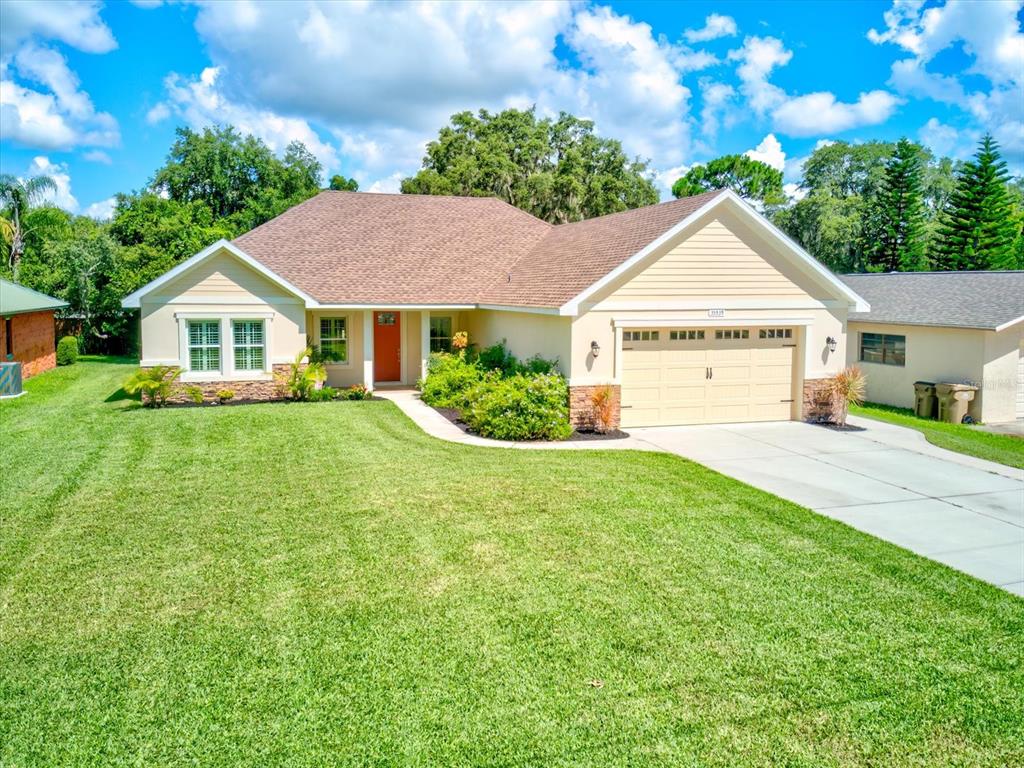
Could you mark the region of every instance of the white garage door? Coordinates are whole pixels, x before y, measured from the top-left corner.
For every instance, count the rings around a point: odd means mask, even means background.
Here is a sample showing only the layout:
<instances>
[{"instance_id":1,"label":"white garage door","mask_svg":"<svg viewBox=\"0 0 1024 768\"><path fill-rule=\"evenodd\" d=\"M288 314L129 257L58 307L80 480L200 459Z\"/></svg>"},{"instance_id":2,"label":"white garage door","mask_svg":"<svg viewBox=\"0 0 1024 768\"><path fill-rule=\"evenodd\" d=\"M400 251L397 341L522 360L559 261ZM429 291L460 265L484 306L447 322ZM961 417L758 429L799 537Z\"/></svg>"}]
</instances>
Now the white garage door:
<instances>
[{"instance_id":1,"label":"white garage door","mask_svg":"<svg viewBox=\"0 0 1024 768\"><path fill-rule=\"evenodd\" d=\"M792 418L795 338L794 329L708 329L698 330L644 329L623 331L622 426L628 427L787 420Z\"/></svg>"}]
</instances>

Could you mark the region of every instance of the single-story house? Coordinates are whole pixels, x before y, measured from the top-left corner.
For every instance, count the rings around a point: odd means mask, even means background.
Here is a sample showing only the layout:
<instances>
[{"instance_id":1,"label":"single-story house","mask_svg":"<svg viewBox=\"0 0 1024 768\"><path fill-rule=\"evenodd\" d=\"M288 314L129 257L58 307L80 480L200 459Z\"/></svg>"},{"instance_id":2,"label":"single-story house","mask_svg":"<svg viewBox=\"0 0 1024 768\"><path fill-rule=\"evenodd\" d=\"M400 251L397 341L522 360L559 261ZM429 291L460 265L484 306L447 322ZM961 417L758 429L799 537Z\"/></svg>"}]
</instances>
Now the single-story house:
<instances>
[{"instance_id":1,"label":"single-story house","mask_svg":"<svg viewBox=\"0 0 1024 768\"><path fill-rule=\"evenodd\" d=\"M870 303L870 310L850 313L847 362L859 364L867 375L867 397L869 401L905 407L914 407L914 381L973 383L980 387L967 412L976 420L992 423L1024 418L1024 271L997 272L924 272L845 275L842 280Z\"/></svg>"},{"instance_id":2,"label":"single-story house","mask_svg":"<svg viewBox=\"0 0 1024 768\"><path fill-rule=\"evenodd\" d=\"M69 305L65 302L7 280L0 278L0 350L3 361L14 361L22 363L22 377L27 378L56 367L55 323L54 312Z\"/></svg>"},{"instance_id":3,"label":"single-story house","mask_svg":"<svg viewBox=\"0 0 1024 768\"><path fill-rule=\"evenodd\" d=\"M590 419L590 398L597 389L610 386L624 426L665 425L797 419L814 416L826 378L844 366L847 312L869 308L855 292L731 191L718 191L574 223L551 225L495 198L371 194L327 190L230 242L218 241L124 299L124 307L140 309L142 366L173 365L183 368L182 379L210 390L228 385L248 398L273 394L273 376L311 341L334 360L328 367L329 385L411 385L424 375L430 351L449 349L453 333L465 330L480 348L504 340L515 356L555 358L569 383L571 416L576 424Z\"/></svg>"}]
</instances>

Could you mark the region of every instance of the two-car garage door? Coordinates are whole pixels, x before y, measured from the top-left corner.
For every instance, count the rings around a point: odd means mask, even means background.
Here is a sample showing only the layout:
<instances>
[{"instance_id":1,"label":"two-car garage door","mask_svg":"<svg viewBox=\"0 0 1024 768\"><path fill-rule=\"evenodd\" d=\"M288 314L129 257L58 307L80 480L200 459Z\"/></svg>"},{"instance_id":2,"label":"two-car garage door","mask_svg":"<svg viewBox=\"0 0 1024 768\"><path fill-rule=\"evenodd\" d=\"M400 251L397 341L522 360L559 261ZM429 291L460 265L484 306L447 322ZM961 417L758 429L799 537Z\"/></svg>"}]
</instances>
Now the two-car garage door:
<instances>
[{"instance_id":1,"label":"two-car garage door","mask_svg":"<svg viewBox=\"0 0 1024 768\"><path fill-rule=\"evenodd\" d=\"M704 329L700 331L657 329L623 332L622 423L624 427L786 420L792 418L795 339L792 329Z\"/></svg>"}]
</instances>

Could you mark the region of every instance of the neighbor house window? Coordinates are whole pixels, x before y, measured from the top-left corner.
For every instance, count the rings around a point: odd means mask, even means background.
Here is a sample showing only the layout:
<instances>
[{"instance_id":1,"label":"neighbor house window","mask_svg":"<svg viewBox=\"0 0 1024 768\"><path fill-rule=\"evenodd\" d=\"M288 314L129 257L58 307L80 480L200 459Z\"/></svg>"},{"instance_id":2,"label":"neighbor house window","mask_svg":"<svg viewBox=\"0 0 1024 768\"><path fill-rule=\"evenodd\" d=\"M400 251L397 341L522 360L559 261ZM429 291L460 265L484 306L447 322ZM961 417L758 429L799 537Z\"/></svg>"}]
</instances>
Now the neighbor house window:
<instances>
[{"instance_id":1,"label":"neighbor house window","mask_svg":"<svg viewBox=\"0 0 1024 768\"><path fill-rule=\"evenodd\" d=\"M623 331L623 340L632 342L643 341L659 341L659 331L644 330L642 331Z\"/></svg>"},{"instance_id":2,"label":"neighbor house window","mask_svg":"<svg viewBox=\"0 0 1024 768\"><path fill-rule=\"evenodd\" d=\"M862 333L860 337L860 361L886 365L905 366L906 346L906 337L902 335L896 335L873 333Z\"/></svg>"},{"instance_id":3,"label":"neighbor house window","mask_svg":"<svg viewBox=\"0 0 1024 768\"><path fill-rule=\"evenodd\" d=\"M234 366L236 370L248 370L263 371L265 361L264 330L264 321L234 321L232 325L233 339Z\"/></svg>"},{"instance_id":4,"label":"neighbor house window","mask_svg":"<svg viewBox=\"0 0 1024 768\"><path fill-rule=\"evenodd\" d=\"M189 366L192 371L220 371L220 322L216 320L201 320L199 321L188 321L188 332Z\"/></svg>"},{"instance_id":5,"label":"neighbor house window","mask_svg":"<svg viewBox=\"0 0 1024 768\"><path fill-rule=\"evenodd\" d=\"M764 339L787 339L792 338L792 329L787 328L785 329L780 328L778 329L771 328L767 329L759 329L759 338Z\"/></svg>"},{"instance_id":6,"label":"neighbor house window","mask_svg":"<svg viewBox=\"0 0 1024 768\"><path fill-rule=\"evenodd\" d=\"M749 339L749 329L726 329L724 330L716 330L715 337L718 340L730 340Z\"/></svg>"},{"instance_id":7,"label":"neighbor house window","mask_svg":"<svg viewBox=\"0 0 1024 768\"><path fill-rule=\"evenodd\" d=\"M430 317L430 331L429 346L431 352L451 352L452 330L452 321L451 317Z\"/></svg>"},{"instance_id":8,"label":"neighbor house window","mask_svg":"<svg viewBox=\"0 0 1024 768\"><path fill-rule=\"evenodd\" d=\"M670 340L674 341L699 340L705 340L705 330L672 330L670 333Z\"/></svg>"},{"instance_id":9,"label":"neighbor house window","mask_svg":"<svg viewBox=\"0 0 1024 768\"><path fill-rule=\"evenodd\" d=\"M347 323L345 317L325 317L320 319L320 349L325 361L334 363L347 363Z\"/></svg>"}]
</instances>

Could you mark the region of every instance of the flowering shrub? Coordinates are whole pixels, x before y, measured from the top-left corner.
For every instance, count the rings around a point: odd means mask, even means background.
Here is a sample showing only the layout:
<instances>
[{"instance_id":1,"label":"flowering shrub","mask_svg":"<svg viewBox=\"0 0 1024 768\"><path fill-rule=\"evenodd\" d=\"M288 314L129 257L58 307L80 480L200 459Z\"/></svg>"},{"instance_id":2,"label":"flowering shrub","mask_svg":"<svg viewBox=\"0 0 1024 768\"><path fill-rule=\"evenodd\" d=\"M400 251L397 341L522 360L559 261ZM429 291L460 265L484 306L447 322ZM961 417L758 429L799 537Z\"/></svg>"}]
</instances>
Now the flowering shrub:
<instances>
[{"instance_id":1,"label":"flowering shrub","mask_svg":"<svg viewBox=\"0 0 1024 768\"><path fill-rule=\"evenodd\" d=\"M356 401L367 400L372 397L372 391L362 384L356 384L346 389L338 390L336 394L337 399L342 400L351 400Z\"/></svg>"},{"instance_id":2,"label":"flowering shrub","mask_svg":"<svg viewBox=\"0 0 1024 768\"><path fill-rule=\"evenodd\" d=\"M453 350L460 351L467 349L469 342L468 332L464 331L459 331L452 335L451 345Z\"/></svg>"},{"instance_id":3,"label":"flowering shrub","mask_svg":"<svg viewBox=\"0 0 1024 768\"><path fill-rule=\"evenodd\" d=\"M419 382L422 400L429 405L436 407L461 409L466 405L465 392L480 380L483 374L479 366L466 360L464 354L455 355L443 353L434 353L429 357L427 377Z\"/></svg>"},{"instance_id":4,"label":"flowering shrub","mask_svg":"<svg viewBox=\"0 0 1024 768\"><path fill-rule=\"evenodd\" d=\"M564 440L573 432L568 417L568 389L565 379L557 374L515 375L505 378L491 372L467 391L465 397L468 404L462 411L462 418L471 429L485 437L509 440Z\"/></svg>"}]
</instances>

